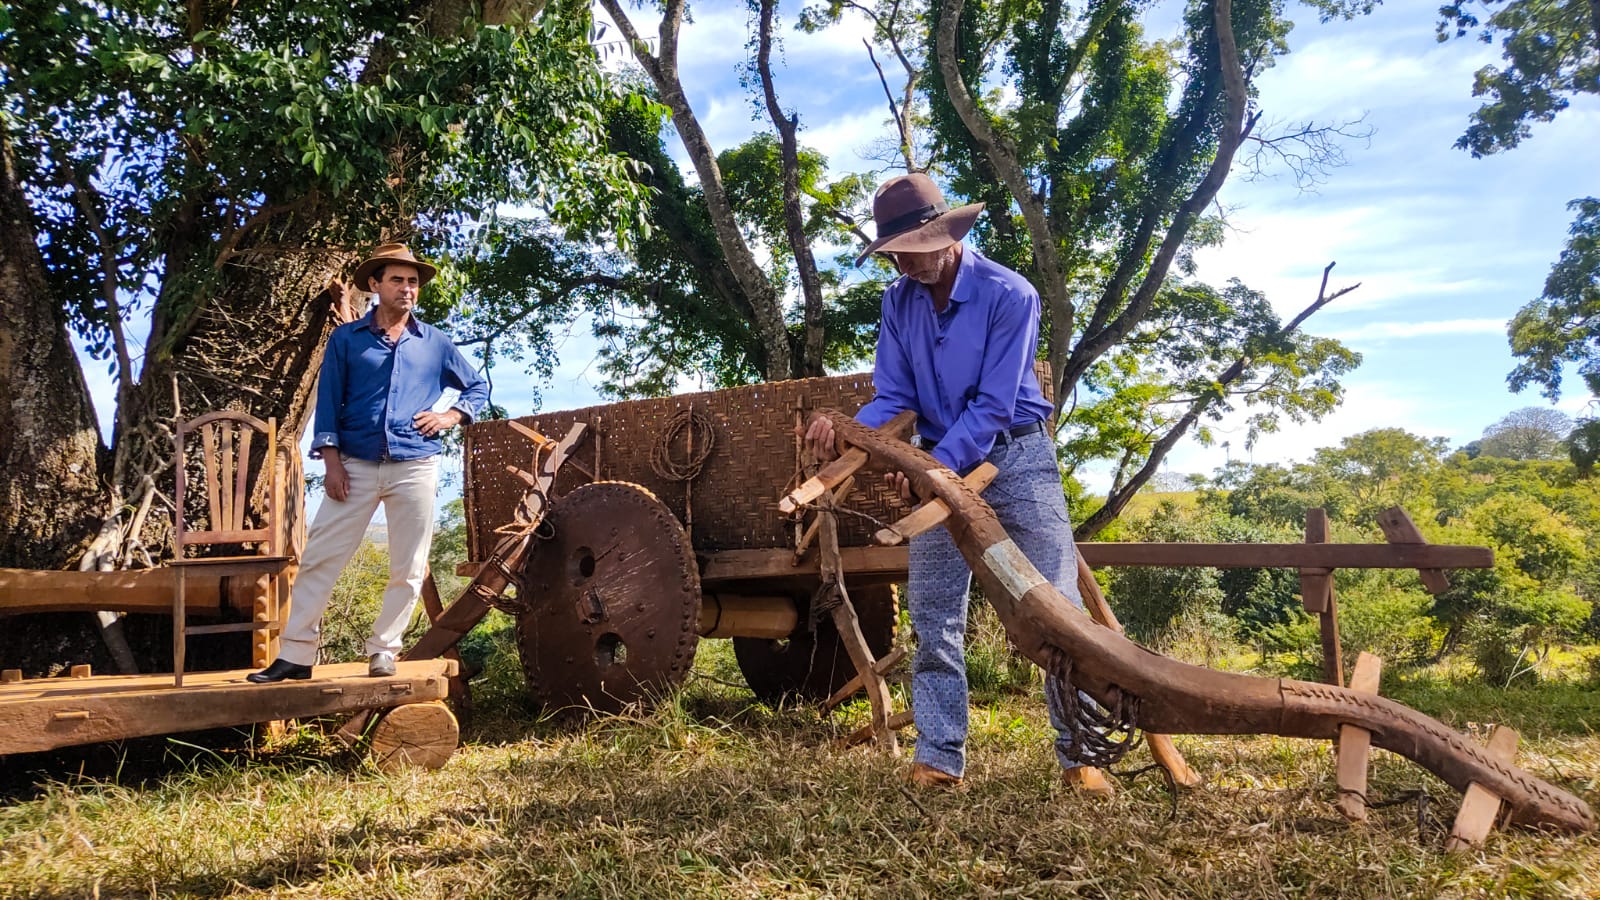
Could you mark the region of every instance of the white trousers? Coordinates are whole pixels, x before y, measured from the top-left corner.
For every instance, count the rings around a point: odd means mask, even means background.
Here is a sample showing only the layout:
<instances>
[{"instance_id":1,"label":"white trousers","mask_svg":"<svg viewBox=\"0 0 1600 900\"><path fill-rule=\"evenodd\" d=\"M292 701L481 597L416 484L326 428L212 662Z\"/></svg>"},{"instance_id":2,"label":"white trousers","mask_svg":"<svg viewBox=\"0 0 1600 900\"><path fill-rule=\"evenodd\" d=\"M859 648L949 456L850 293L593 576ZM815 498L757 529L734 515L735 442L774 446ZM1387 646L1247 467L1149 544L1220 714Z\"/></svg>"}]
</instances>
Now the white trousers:
<instances>
[{"instance_id":1,"label":"white trousers","mask_svg":"<svg viewBox=\"0 0 1600 900\"><path fill-rule=\"evenodd\" d=\"M279 658L303 666L317 663L322 618L338 578L357 550L379 504L383 505L387 522L390 570L381 608L365 645L367 655L383 652L397 654L428 569L438 475L437 456L419 460L374 462L343 457L349 480L349 494L343 502L325 498L309 530L301 566L293 587L289 616L282 633Z\"/></svg>"}]
</instances>

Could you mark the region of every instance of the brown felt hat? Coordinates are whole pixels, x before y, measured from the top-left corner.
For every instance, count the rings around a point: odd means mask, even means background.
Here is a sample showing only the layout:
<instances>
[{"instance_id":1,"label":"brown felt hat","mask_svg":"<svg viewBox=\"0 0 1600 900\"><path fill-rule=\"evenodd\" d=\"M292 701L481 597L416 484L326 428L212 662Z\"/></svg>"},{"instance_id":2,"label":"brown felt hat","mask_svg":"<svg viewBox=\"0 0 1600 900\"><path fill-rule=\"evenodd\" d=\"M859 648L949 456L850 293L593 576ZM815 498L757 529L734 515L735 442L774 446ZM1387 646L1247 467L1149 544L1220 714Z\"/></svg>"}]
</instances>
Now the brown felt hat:
<instances>
[{"instance_id":1,"label":"brown felt hat","mask_svg":"<svg viewBox=\"0 0 1600 900\"><path fill-rule=\"evenodd\" d=\"M399 263L415 267L419 274L420 284L425 285L437 274L437 267L414 257L406 245L398 243L386 243L376 247L369 258L362 262L354 271L352 279L357 290L370 291L369 279L377 269L389 264Z\"/></svg>"},{"instance_id":2,"label":"brown felt hat","mask_svg":"<svg viewBox=\"0 0 1600 900\"><path fill-rule=\"evenodd\" d=\"M937 186L926 174L915 173L891 179L879 187L873 198L873 216L878 237L864 249L855 262L858 267L873 252L934 252L959 242L969 231L984 207L983 203L970 204L951 210Z\"/></svg>"}]
</instances>

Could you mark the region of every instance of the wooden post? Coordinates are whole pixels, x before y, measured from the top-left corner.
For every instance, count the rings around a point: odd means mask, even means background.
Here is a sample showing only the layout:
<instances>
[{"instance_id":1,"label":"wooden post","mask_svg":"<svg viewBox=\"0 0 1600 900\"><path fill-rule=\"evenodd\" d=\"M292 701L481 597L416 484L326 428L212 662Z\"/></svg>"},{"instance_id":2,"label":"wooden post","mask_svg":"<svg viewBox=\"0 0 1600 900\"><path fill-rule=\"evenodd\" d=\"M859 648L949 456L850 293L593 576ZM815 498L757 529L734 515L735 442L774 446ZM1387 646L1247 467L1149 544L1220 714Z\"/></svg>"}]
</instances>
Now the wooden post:
<instances>
[{"instance_id":1,"label":"wooden post","mask_svg":"<svg viewBox=\"0 0 1600 900\"><path fill-rule=\"evenodd\" d=\"M1403 508L1396 506L1379 513L1378 522L1388 541L1393 544L1421 545L1427 543L1420 531ZM1437 595L1449 589L1451 583L1442 569L1432 568L1417 569L1420 578L1428 594Z\"/></svg>"},{"instance_id":2,"label":"wooden post","mask_svg":"<svg viewBox=\"0 0 1600 900\"><path fill-rule=\"evenodd\" d=\"M6 669L0 672L0 683L17 683L23 680L21 669Z\"/></svg>"},{"instance_id":3,"label":"wooden post","mask_svg":"<svg viewBox=\"0 0 1600 900\"><path fill-rule=\"evenodd\" d=\"M822 509L817 512L822 522L819 534L820 567L824 589L837 590L839 603L831 610L834 624L858 674L862 677L871 703L872 728L880 747L886 754L893 755L897 750L897 738L890 722L892 702L886 681L875 670L876 662L863 634L857 616L844 585L844 574L840 561L837 522L831 493L824 491L820 496Z\"/></svg>"},{"instance_id":4,"label":"wooden post","mask_svg":"<svg viewBox=\"0 0 1600 900\"><path fill-rule=\"evenodd\" d=\"M1367 730L1351 725L1341 725L1337 741L1337 762L1336 779L1339 792L1337 806L1342 815L1352 822L1364 822L1367 818L1367 806L1368 766L1371 736ZM1349 687L1355 692L1378 694L1382 663L1381 658L1363 651L1358 657L1354 666Z\"/></svg>"},{"instance_id":5,"label":"wooden post","mask_svg":"<svg viewBox=\"0 0 1600 900\"><path fill-rule=\"evenodd\" d=\"M1145 732L1145 736L1153 757L1169 774L1175 784L1184 787L1198 786L1203 778L1189 766L1168 735ZM1122 633L1123 629L1104 597L1089 565L1081 553L1077 553L1077 579L1080 593L1092 618L1100 624L1118 633Z\"/></svg>"},{"instance_id":6,"label":"wooden post","mask_svg":"<svg viewBox=\"0 0 1600 900\"><path fill-rule=\"evenodd\" d=\"M92 674L92 667L88 664L77 664L70 667L70 677L75 678L89 678Z\"/></svg>"},{"instance_id":7,"label":"wooden post","mask_svg":"<svg viewBox=\"0 0 1600 900\"><path fill-rule=\"evenodd\" d=\"M1453 853L1461 853L1481 846L1494 826L1501 809L1503 800L1476 782L1469 784L1446 846L1446 850ZM1487 747L1489 755L1509 765L1514 759L1519 739L1518 733L1509 727L1496 726L1491 735Z\"/></svg>"},{"instance_id":8,"label":"wooden post","mask_svg":"<svg viewBox=\"0 0 1600 900\"><path fill-rule=\"evenodd\" d=\"M1332 570L1301 568L1300 573L1304 609L1319 614L1324 666L1324 675L1326 683L1343 686L1342 650L1340 642L1337 615L1337 603ZM1306 543L1327 543L1329 535L1328 520L1323 508L1313 508L1306 511Z\"/></svg>"}]
</instances>

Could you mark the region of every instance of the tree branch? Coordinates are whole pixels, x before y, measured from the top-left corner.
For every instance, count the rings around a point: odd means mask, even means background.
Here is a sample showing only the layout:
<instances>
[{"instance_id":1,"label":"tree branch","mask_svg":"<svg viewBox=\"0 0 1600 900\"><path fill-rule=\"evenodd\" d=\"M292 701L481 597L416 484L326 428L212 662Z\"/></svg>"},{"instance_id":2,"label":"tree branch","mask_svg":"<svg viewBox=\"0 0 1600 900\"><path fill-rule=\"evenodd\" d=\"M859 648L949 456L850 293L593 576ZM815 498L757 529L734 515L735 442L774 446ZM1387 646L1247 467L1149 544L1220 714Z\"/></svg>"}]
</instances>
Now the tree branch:
<instances>
[{"instance_id":1,"label":"tree branch","mask_svg":"<svg viewBox=\"0 0 1600 900\"><path fill-rule=\"evenodd\" d=\"M957 58L957 29L965 0L943 0L936 39L936 57L952 106L1020 208L1025 222L1032 251L1036 285L1048 310L1053 334L1072 335L1075 309L1067 284L1067 269L1050 226L1042 198L1033 190L1012 146L978 106L962 75ZM1060 372L1066 357L1067 336L1058 355L1053 338L1050 355L1053 372ZM991 218L1004 215L1005 210L992 210ZM1057 390L1057 412L1063 395Z\"/></svg>"},{"instance_id":2,"label":"tree branch","mask_svg":"<svg viewBox=\"0 0 1600 900\"><path fill-rule=\"evenodd\" d=\"M1156 472L1167 454L1198 420L1206 410L1226 394L1226 389L1243 375L1254 360L1246 351L1216 379L1216 390L1196 398L1171 429L1154 444L1145 463L1126 484L1118 488L1115 484L1108 494L1106 502L1074 530L1076 540L1087 540L1096 535L1117 518L1132 498ZM1335 263L1330 262L1324 271L1317 299L1283 326L1275 330L1267 338L1268 342L1285 337L1297 330L1308 318L1334 300L1358 288L1360 283L1344 287L1330 295L1326 293L1328 278Z\"/></svg>"},{"instance_id":3,"label":"tree branch","mask_svg":"<svg viewBox=\"0 0 1600 900\"><path fill-rule=\"evenodd\" d=\"M796 374L780 299L744 239L722 181L715 153L683 91L677 68L678 39L684 14L684 0L666 0L660 27L660 56L652 57L618 0L600 0L601 5L627 38L634 53L672 113L675 127L696 169L713 226L727 262L743 293L748 297L756 328L767 356L764 377L770 380L789 378Z\"/></svg>"},{"instance_id":4,"label":"tree branch","mask_svg":"<svg viewBox=\"0 0 1600 900\"><path fill-rule=\"evenodd\" d=\"M824 375L825 312L820 279L804 228L804 218L799 181L799 162L797 140L798 116L786 116L779 103L770 64L773 22L777 0L761 0L758 40L757 68L767 111L779 136L782 168L782 195L786 232L795 261L803 295L804 333L801 362L798 374L804 378Z\"/></svg>"},{"instance_id":5,"label":"tree branch","mask_svg":"<svg viewBox=\"0 0 1600 900\"><path fill-rule=\"evenodd\" d=\"M1177 253L1197 217L1213 200L1227 177L1236 151L1255 124L1255 116L1247 119L1248 91L1231 24L1231 0L1214 0L1214 27L1218 50L1218 62L1226 100L1226 114L1215 157L1201 181L1179 207L1141 283L1126 307L1102 327L1098 327L1116 305L1154 234L1155 210L1146 216L1138 239L1105 289L1090 322L1059 377L1057 404L1061 402L1062 392L1070 389L1094 361L1118 343L1147 315ZM1201 122L1207 113L1203 107L1195 112Z\"/></svg>"}]
</instances>

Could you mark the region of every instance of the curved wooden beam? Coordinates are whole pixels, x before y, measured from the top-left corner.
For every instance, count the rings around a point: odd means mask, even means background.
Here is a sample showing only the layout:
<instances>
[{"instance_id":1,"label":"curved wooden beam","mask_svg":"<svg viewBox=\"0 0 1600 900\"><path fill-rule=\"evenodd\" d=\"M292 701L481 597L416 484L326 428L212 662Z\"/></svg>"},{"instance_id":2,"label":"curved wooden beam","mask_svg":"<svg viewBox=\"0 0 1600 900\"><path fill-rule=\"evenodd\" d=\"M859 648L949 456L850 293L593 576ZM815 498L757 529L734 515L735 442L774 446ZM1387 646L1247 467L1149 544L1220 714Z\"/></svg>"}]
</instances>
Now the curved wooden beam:
<instances>
[{"instance_id":1,"label":"curved wooden beam","mask_svg":"<svg viewBox=\"0 0 1600 900\"><path fill-rule=\"evenodd\" d=\"M882 465L905 472L919 497L941 499L952 511L946 527L1020 651L1049 670L1063 653L1073 661L1073 684L1110 709L1132 699L1139 728L1166 734L1265 734L1329 740L1346 724L1369 731L1373 744L1412 759L1463 793L1474 782L1503 799L1517 823L1580 833L1596 829L1595 813L1579 798L1490 755L1466 736L1417 711L1388 699L1329 685L1227 673L1179 662L1155 653L1092 621L1044 578L1003 530L991 508L971 489L928 454L879 434L837 411L820 410L832 419L838 436Z\"/></svg>"}]
</instances>

